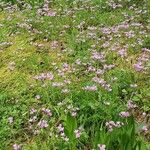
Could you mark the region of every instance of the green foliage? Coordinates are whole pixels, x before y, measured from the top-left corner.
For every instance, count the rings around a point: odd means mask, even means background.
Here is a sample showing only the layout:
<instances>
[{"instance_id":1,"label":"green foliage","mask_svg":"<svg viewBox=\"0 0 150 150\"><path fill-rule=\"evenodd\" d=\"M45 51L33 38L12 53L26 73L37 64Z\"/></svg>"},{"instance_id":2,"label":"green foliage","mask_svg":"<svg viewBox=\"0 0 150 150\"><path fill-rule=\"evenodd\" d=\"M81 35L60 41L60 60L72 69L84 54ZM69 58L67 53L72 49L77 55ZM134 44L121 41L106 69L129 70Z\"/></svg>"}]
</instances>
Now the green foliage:
<instances>
[{"instance_id":1,"label":"green foliage","mask_svg":"<svg viewBox=\"0 0 150 150\"><path fill-rule=\"evenodd\" d=\"M150 145L146 142L149 138L149 134L144 127L147 126L148 118L148 114L150 109L149 98L150 85L148 81L149 65L148 52L143 52L142 48L150 49L149 28L149 11L150 2L141 0L116 0L112 1L102 0L55 0L49 2L45 7L44 0L3 0L3 2L10 2L9 4L0 2L2 4L0 14L0 99L0 150L4 150L11 149L15 143L19 144L23 150L55 150L59 149L64 150L84 150L91 149L98 150L98 144L106 144L106 150L150 150ZM110 121L119 122L124 124L119 127L113 126L111 133L105 124ZM143 70L138 72L135 68L135 64L142 60L146 61L142 63ZM129 112L130 117L121 117L120 112ZM46 121L46 127L41 127L38 123L42 120ZM136 108L129 108L129 101L136 105ZM51 76L47 73L52 73L53 79L46 78L45 76ZM60 123L62 126L62 131L57 130ZM96 86L96 91L87 88ZM101 80L98 82L93 81L95 77ZM125 56L123 56L121 50L125 50ZM97 74L98 69L103 72ZM39 14L42 10L45 14ZM75 131L79 132L77 137ZM50 13L46 14L45 9ZM14 119L11 123L11 117Z\"/></svg>"}]
</instances>

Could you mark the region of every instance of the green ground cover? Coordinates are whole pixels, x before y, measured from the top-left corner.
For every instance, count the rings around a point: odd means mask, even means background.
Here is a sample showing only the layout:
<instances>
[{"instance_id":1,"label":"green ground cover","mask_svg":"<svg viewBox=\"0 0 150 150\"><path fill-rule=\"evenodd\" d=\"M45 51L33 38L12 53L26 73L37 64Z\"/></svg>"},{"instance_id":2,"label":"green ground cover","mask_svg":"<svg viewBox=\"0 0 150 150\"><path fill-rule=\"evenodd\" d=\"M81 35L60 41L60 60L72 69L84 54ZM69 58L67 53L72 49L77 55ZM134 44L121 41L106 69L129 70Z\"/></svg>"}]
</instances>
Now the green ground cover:
<instances>
[{"instance_id":1,"label":"green ground cover","mask_svg":"<svg viewBox=\"0 0 150 150\"><path fill-rule=\"evenodd\" d=\"M150 150L150 136L149 132L150 126L150 60L150 0L56 0L48 1L36 0L26 0L22 1L10 0L0 1L0 150L21 150L99 150Z\"/></svg>"}]
</instances>

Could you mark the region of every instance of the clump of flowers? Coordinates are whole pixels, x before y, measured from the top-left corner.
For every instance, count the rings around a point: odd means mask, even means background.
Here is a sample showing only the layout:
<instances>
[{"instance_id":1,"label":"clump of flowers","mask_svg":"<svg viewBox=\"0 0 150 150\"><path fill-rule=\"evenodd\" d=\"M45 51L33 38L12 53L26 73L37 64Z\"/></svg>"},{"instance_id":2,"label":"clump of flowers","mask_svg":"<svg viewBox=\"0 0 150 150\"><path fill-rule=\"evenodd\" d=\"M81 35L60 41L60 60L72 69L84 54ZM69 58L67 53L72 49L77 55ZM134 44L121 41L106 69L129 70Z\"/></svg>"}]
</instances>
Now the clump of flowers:
<instances>
[{"instance_id":1,"label":"clump of flowers","mask_svg":"<svg viewBox=\"0 0 150 150\"><path fill-rule=\"evenodd\" d=\"M52 41L51 43L51 47L52 49L56 49L59 45L58 41Z\"/></svg>"},{"instance_id":2,"label":"clump of flowers","mask_svg":"<svg viewBox=\"0 0 150 150\"><path fill-rule=\"evenodd\" d=\"M105 90L112 91L112 89L110 85L110 84L107 83L104 79L96 77L95 77L91 79L93 80L91 81L93 81L101 85Z\"/></svg>"},{"instance_id":3,"label":"clump of flowers","mask_svg":"<svg viewBox=\"0 0 150 150\"><path fill-rule=\"evenodd\" d=\"M105 150L106 149L106 145L104 144L98 144L99 150Z\"/></svg>"},{"instance_id":4,"label":"clump of flowers","mask_svg":"<svg viewBox=\"0 0 150 150\"><path fill-rule=\"evenodd\" d=\"M64 85L64 83L60 82L53 82L52 85L54 87L63 87Z\"/></svg>"},{"instance_id":5,"label":"clump of flowers","mask_svg":"<svg viewBox=\"0 0 150 150\"><path fill-rule=\"evenodd\" d=\"M82 134L83 128L81 127L77 128L79 129L74 130L75 136L76 138L80 138L81 134Z\"/></svg>"},{"instance_id":6,"label":"clump of flowers","mask_svg":"<svg viewBox=\"0 0 150 150\"><path fill-rule=\"evenodd\" d=\"M21 150L21 146L17 144L14 144L13 147L14 150Z\"/></svg>"},{"instance_id":7,"label":"clump of flowers","mask_svg":"<svg viewBox=\"0 0 150 150\"><path fill-rule=\"evenodd\" d=\"M42 108L42 112L43 112L50 117L52 116L52 113L50 109Z\"/></svg>"},{"instance_id":8,"label":"clump of flowers","mask_svg":"<svg viewBox=\"0 0 150 150\"><path fill-rule=\"evenodd\" d=\"M95 51L95 52L92 53L92 57L91 58L95 60L99 60L101 62L105 62L106 60L105 61L105 57L104 53L100 53Z\"/></svg>"},{"instance_id":9,"label":"clump of flowers","mask_svg":"<svg viewBox=\"0 0 150 150\"><path fill-rule=\"evenodd\" d=\"M64 132L64 128L62 124L59 124L57 127L59 134L64 141L69 141L69 138L66 136Z\"/></svg>"},{"instance_id":10,"label":"clump of flowers","mask_svg":"<svg viewBox=\"0 0 150 150\"><path fill-rule=\"evenodd\" d=\"M45 120L40 120L38 124L39 127L42 128L47 128L48 126L48 122Z\"/></svg>"},{"instance_id":11,"label":"clump of flowers","mask_svg":"<svg viewBox=\"0 0 150 150\"><path fill-rule=\"evenodd\" d=\"M143 48L142 51L145 52L150 52L150 49L146 48Z\"/></svg>"},{"instance_id":12,"label":"clump of flowers","mask_svg":"<svg viewBox=\"0 0 150 150\"><path fill-rule=\"evenodd\" d=\"M127 108L130 109L136 108L137 106L138 105L134 104L132 100L129 100L127 103Z\"/></svg>"},{"instance_id":13,"label":"clump of flowers","mask_svg":"<svg viewBox=\"0 0 150 150\"><path fill-rule=\"evenodd\" d=\"M74 106L73 107L73 103L72 105L71 103L64 100L61 102L60 101L57 105L61 108L59 109L63 109L61 110L65 112L65 114L70 113L72 117L76 117L77 115L78 110L79 112L79 108Z\"/></svg>"},{"instance_id":14,"label":"clump of flowers","mask_svg":"<svg viewBox=\"0 0 150 150\"><path fill-rule=\"evenodd\" d=\"M130 116L129 112L128 112L123 111L119 113L119 116L123 118L126 118Z\"/></svg>"},{"instance_id":15,"label":"clump of flowers","mask_svg":"<svg viewBox=\"0 0 150 150\"><path fill-rule=\"evenodd\" d=\"M39 9L38 9L37 13L38 15L47 16L56 16L56 11L53 10L49 8L49 1L47 0L45 0L44 3L43 7Z\"/></svg>"},{"instance_id":16,"label":"clump of flowers","mask_svg":"<svg viewBox=\"0 0 150 150\"><path fill-rule=\"evenodd\" d=\"M138 59L138 62L137 63L133 65L136 71L140 71L139 72L144 70L147 68L144 68L144 64L149 60L149 55L144 53L140 55Z\"/></svg>"},{"instance_id":17,"label":"clump of flowers","mask_svg":"<svg viewBox=\"0 0 150 150\"><path fill-rule=\"evenodd\" d=\"M34 79L39 80L47 80L45 79L49 80L52 80L54 77L52 73L50 72L46 73L41 73L40 75L36 75L34 78Z\"/></svg>"},{"instance_id":18,"label":"clump of flowers","mask_svg":"<svg viewBox=\"0 0 150 150\"><path fill-rule=\"evenodd\" d=\"M122 49L118 51L118 53L122 58L126 56L127 56L127 50L126 49Z\"/></svg>"},{"instance_id":19,"label":"clump of flowers","mask_svg":"<svg viewBox=\"0 0 150 150\"><path fill-rule=\"evenodd\" d=\"M38 100L42 97L40 95L36 95L35 98L36 99Z\"/></svg>"},{"instance_id":20,"label":"clump of flowers","mask_svg":"<svg viewBox=\"0 0 150 150\"><path fill-rule=\"evenodd\" d=\"M97 86L93 85L94 86L87 86L82 88L83 90L90 91L97 91Z\"/></svg>"},{"instance_id":21,"label":"clump of flowers","mask_svg":"<svg viewBox=\"0 0 150 150\"><path fill-rule=\"evenodd\" d=\"M80 109L77 107L72 107L74 106L70 104L70 105L67 106L68 111L72 114L70 115L74 117L77 115L77 111Z\"/></svg>"},{"instance_id":22,"label":"clump of flowers","mask_svg":"<svg viewBox=\"0 0 150 150\"><path fill-rule=\"evenodd\" d=\"M110 70L116 66L114 64L106 65L106 64L103 66L105 71L108 70Z\"/></svg>"},{"instance_id":23,"label":"clump of flowers","mask_svg":"<svg viewBox=\"0 0 150 150\"><path fill-rule=\"evenodd\" d=\"M143 71L144 67L143 67L141 62L136 63L138 64L134 64L134 67L136 71Z\"/></svg>"},{"instance_id":24,"label":"clump of flowers","mask_svg":"<svg viewBox=\"0 0 150 150\"><path fill-rule=\"evenodd\" d=\"M33 113L37 112L37 110L33 108L30 109L30 114L35 114Z\"/></svg>"},{"instance_id":25,"label":"clump of flowers","mask_svg":"<svg viewBox=\"0 0 150 150\"><path fill-rule=\"evenodd\" d=\"M113 121L108 121L110 122L106 122L105 124L109 132L112 132L114 128L119 128L124 125L124 123L119 121L115 122Z\"/></svg>"}]
</instances>

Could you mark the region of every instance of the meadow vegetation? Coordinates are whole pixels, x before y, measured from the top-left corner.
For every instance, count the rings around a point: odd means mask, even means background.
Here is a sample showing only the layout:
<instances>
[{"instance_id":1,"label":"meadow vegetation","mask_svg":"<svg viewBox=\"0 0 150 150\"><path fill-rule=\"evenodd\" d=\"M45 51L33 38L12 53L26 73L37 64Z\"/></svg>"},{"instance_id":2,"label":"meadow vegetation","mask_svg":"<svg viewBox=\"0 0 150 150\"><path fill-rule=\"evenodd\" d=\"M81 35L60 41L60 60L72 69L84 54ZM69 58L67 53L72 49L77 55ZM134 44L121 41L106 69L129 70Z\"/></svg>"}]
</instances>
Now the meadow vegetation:
<instances>
[{"instance_id":1,"label":"meadow vegetation","mask_svg":"<svg viewBox=\"0 0 150 150\"><path fill-rule=\"evenodd\" d=\"M150 63L150 0L1 0L0 3L0 150L104 150L150 150Z\"/></svg>"}]
</instances>

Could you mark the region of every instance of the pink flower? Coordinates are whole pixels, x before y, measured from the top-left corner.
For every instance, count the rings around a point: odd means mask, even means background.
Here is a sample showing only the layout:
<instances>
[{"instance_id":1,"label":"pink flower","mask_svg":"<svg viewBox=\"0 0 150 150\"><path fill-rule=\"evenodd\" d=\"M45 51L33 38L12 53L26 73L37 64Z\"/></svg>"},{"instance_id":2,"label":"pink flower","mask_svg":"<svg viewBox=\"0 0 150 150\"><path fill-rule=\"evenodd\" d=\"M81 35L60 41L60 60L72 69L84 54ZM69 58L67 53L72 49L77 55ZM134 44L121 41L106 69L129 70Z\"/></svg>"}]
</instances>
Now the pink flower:
<instances>
[{"instance_id":1,"label":"pink flower","mask_svg":"<svg viewBox=\"0 0 150 150\"><path fill-rule=\"evenodd\" d=\"M52 41L51 43L51 47L54 49L58 47L58 41Z\"/></svg>"},{"instance_id":2,"label":"pink flower","mask_svg":"<svg viewBox=\"0 0 150 150\"><path fill-rule=\"evenodd\" d=\"M80 138L81 135L83 131L84 130L82 126L81 125L78 129L74 130L75 136L76 138Z\"/></svg>"},{"instance_id":3,"label":"pink flower","mask_svg":"<svg viewBox=\"0 0 150 150\"><path fill-rule=\"evenodd\" d=\"M136 108L137 107L134 103L133 105L133 101L129 100L127 104L128 109Z\"/></svg>"},{"instance_id":4,"label":"pink flower","mask_svg":"<svg viewBox=\"0 0 150 150\"><path fill-rule=\"evenodd\" d=\"M81 60L79 59L77 59L75 63L78 65L81 65Z\"/></svg>"},{"instance_id":5,"label":"pink flower","mask_svg":"<svg viewBox=\"0 0 150 150\"><path fill-rule=\"evenodd\" d=\"M62 124L58 124L60 125L56 128L60 131L58 132L63 132L64 130L64 126L63 128Z\"/></svg>"},{"instance_id":6,"label":"pink flower","mask_svg":"<svg viewBox=\"0 0 150 150\"><path fill-rule=\"evenodd\" d=\"M75 117L77 115L77 111L76 113L75 111L71 113L71 116Z\"/></svg>"},{"instance_id":7,"label":"pink flower","mask_svg":"<svg viewBox=\"0 0 150 150\"><path fill-rule=\"evenodd\" d=\"M47 16L55 16L56 14L56 12L52 11L48 11Z\"/></svg>"},{"instance_id":8,"label":"pink flower","mask_svg":"<svg viewBox=\"0 0 150 150\"><path fill-rule=\"evenodd\" d=\"M69 89L62 89L62 91L60 92L65 93L69 93Z\"/></svg>"},{"instance_id":9,"label":"pink flower","mask_svg":"<svg viewBox=\"0 0 150 150\"><path fill-rule=\"evenodd\" d=\"M127 54L126 49L122 49L118 51L118 53L121 57L125 57Z\"/></svg>"},{"instance_id":10,"label":"pink flower","mask_svg":"<svg viewBox=\"0 0 150 150\"><path fill-rule=\"evenodd\" d=\"M40 95L36 95L35 97L38 101L41 97Z\"/></svg>"},{"instance_id":11,"label":"pink flower","mask_svg":"<svg viewBox=\"0 0 150 150\"><path fill-rule=\"evenodd\" d=\"M46 73L42 73L38 75L35 76L34 79L39 80L44 80L48 79L49 80L53 80L54 77L52 73L50 72Z\"/></svg>"},{"instance_id":12,"label":"pink flower","mask_svg":"<svg viewBox=\"0 0 150 150\"><path fill-rule=\"evenodd\" d=\"M134 64L134 67L136 71L142 71L144 68L141 63L136 63L138 64Z\"/></svg>"},{"instance_id":13,"label":"pink flower","mask_svg":"<svg viewBox=\"0 0 150 150\"><path fill-rule=\"evenodd\" d=\"M47 79L52 80L54 77L52 73L48 72L46 75L46 77Z\"/></svg>"},{"instance_id":14,"label":"pink flower","mask_svg":"<svg viewBox=\"0 0 150 150\"><path fill-rule=\"evenodd\" d=\"M96 74L99 75L104 74L104 70L98 69L97 68Z\"/></svg>"},{"instance_id":15,"label":"pink flower","mask_svg":"<svg viewBox=\"0 0 150 150\"><path fill-rule=\"evenodd\" d=\"M33 113L37 112L37 110L33 108L30 110L30 114L35 114ZM36 99L37 99L37 98L36 97Z\"/></svg>"},{"instance_id":16,"label":"pink flower","mask_svg":"<svg viewBox=\"0 0 150 150\"><path fill-rule=\"evenodd\" d=\"M14 150L21 150L21 149L20 145L16 144L14 144L13 147Z\"/></svg>"},{"instance_id":17,"label":"pink flower","mask_svg":"<svg viewBox=\"0 0 150 150\"><path fill-rule=\"evenodd\" d=\"M92 56L91 58L95 60L99 60L101 62L105 62L105 57L103 53L94 52L93 51Z\"/></svg>"},{"instance_id":18,"label":"pink flower","mask_svg":"<svg viewBox=\"0 0 150 150\"><path fill-rule=\"evenodd\" d=\"M105 124L109 132L112 132L114 128L119 128L125 124L119 121L116 122L116 123L113 121L108 121L110 122L106 122Z\"/></svg>"},{"instance_id":19,"label":"pink flower","mask_svg":"<svg viewBox=\"0 0 150 150\"><path fill-rule=\"evenodd\" d=\"M98 144L99 150L105 150L106 149L106 145L102 144Z\"/></svg>"},{"instance_id":20,"label":"pink flower","mask_svg":"<svg viewBox=\"0 0 150 150\"><path fill-rule=\"evenodd\" d=\"M50 109L42 108L42 111L50 117L51 115L52 117L52 113Z\"/></svg>"},{"instance_id":21,"label":"pink flower","mask_svg":"<svg viewBox=\"0 0 150 150\"><path fill-rule=\"evenodd\" d=\"M80 138L81 135L81 131L77 130L74 131L76 138Z\"/></svg>"},{"instance_id":22,"label":"pink flower","mask_svg":"<svg viewBox=\"0 0 150 150\"><path fill-rule=\"evenodd\" d=\"M123 112L125 111L121 112L120 111L119 116L120 116L124 118L126 118L130 116L129 112Z\"/></svg>"},{"instance_id":23,"label":"pink flower","mask_svg":"<svg viewBox=\"0 0 150 150\"><path fill-rule=\"evenodd\" d=\"M48 126L48 124L46 120L41 120L38 124L39 127L42 128L47 128Z\"/></svg>"},{"instance_id":24,"label":"pink flower","mask_svg":"<svg viewBox=\"0 0 150 150\"><path fill-rule=\"evenodd\" d=\"M91 91L96 91L97 90L97 86L93 85L94 86L87 86L83 88L84 90Z\"/></svg>"},{"instance_id":25,"label":"pink flower","mask_svg":"<svg viewBox=\"0 0 150 150\"><path fill-rule=\"evenodd\" d=\"M150 49L144 48L141 50L145 52L150 52Z\"/></svg>"}]
</instances>

